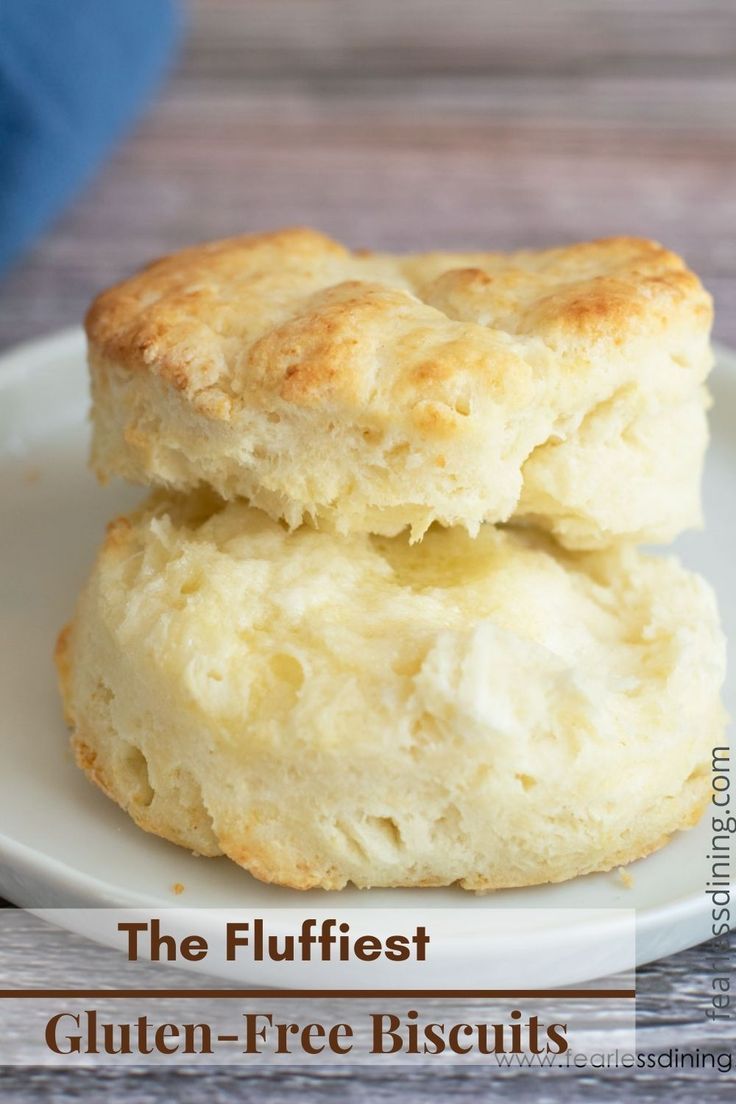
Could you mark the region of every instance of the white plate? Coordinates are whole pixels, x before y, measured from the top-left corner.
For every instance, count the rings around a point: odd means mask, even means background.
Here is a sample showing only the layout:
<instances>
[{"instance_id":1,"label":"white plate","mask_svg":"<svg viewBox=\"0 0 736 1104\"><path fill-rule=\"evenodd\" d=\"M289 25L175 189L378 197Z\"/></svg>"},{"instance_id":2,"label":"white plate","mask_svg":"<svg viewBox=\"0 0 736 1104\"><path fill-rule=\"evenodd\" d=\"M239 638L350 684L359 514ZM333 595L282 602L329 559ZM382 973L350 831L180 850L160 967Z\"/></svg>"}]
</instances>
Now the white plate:
<instances>
[{"instance_id":1,"label":"white plate","mask_svg":"<svg viewBox=\"0 0 736 1104\"><path fill-rule=\"evenodd\" d=\"M74 599L90 565L106 521L141 498L141 490L120 485L100 488L86 469L88 399L82 335L76 329L18 348L0 359L0 502L2 506L0 593L0 772L0 893L22 906L226 907L253 910L280 907L460 907L467 910L517 908L635 908L637 912L637 961L642 964L709 938L709 901L704 894L711 829L705 818L697 828L678 835L664 850L628 868L633 880L629 888L616 873L589 876L559 885L505 891L481 898L455 889L387 890L299 893L259 883L226 859L203 860L138 830L123 812L86 781L73 764L62 719L51 658L56 633L72 611ZM717 586L726 632L736 631L733 571L736 554L736 513L732 490L736 461L736 356L721 349L713 384L712 440L705 489L707 533L686 534L676 545L685 562L705 575ZM524 944L510 921L505 934L497 936L499 954L524 955ZM574 928L560 930L557 947L569 955L578 937ZM736 713L733 679L725 694L730 714ZM174 882L186 886L183 896L172 895Z\"/></svg>"}]
</instances>

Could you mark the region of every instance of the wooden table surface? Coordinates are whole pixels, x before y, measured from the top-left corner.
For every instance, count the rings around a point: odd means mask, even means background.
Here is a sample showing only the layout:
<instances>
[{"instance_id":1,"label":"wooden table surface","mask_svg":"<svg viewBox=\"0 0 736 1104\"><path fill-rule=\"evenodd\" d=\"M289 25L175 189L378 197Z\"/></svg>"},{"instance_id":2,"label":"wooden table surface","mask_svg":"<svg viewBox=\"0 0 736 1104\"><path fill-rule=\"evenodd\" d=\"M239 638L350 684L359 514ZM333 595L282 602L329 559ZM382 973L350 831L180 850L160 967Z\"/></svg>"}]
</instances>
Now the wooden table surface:
<instances>
[{"instance_id":1,"label":"wooden table surface","mask_svg":"<svg viewBox=\"0 0 736 1104\"><path fill-rule=\"evenodd\" d=\"M736 344L736 7L733 0L327 0L200 0L193 4L187 46L157 104L70 210L0 285L0 347L78 322L92 293L152 256L197 239L287 224L313 224L356 245L402 248L537 246L593 236L630 232L655 237L683 253L717 298L716 336ZM570 1101L733 1099L733 1080L711 1074L644 1072L633 1085L627 1071L568 1077L547 1073L460 1071L435 1073L419 1068L390 1074L378 1071L155 1073L10 1071L2 1076L2 1101L99 1099L168 1101L301 1100L389 1102L427 1099ZM700 947L639 972L639 1049L723 1047L704 1017L707 951Z\"/></svg>"}]
</instances>

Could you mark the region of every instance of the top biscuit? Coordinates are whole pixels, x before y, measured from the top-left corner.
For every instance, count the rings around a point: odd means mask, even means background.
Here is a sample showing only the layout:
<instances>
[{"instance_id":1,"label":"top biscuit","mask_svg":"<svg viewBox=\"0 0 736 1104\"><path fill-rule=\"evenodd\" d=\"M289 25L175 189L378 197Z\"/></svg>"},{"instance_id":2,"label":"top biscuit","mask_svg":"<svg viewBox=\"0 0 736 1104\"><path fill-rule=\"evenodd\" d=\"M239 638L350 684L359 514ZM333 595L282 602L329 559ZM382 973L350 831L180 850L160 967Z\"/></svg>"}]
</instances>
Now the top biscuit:
<instances>
[{"instance_id":1,"label":"top biscuit","mask_svg":"<svg viewBox=\"0 0 736 1104\"><path fill-rule=\"evenodd\" d=\"M543 526L569 547L598 547L621 539L663 541L700 520L699 481L706 438L704 381L713 362L709 343L711 298L680 258L652 241L621 237L540 251L392 256L348 249L316 231L295 229L204 244L157 261L96 298L86 318L93 394L93 464L102 479L111 474L185 490L206 482L225 499L241 496L294 527L306 520L343 533L362 531L393 535L408 527L417 540L433 521L476 533L481 523L512 521Z\"/></svg>"}]
</instances>

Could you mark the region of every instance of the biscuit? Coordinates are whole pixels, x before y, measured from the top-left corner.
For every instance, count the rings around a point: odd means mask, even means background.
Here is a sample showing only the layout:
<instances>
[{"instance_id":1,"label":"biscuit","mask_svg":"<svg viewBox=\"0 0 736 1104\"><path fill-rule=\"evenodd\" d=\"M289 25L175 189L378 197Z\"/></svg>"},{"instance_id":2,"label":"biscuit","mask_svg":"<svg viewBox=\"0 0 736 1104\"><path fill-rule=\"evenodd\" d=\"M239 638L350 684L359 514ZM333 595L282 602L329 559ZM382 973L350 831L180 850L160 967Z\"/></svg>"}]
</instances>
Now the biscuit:
<instances>
[{"instance_id":1,"label":"biscuit","mask_svg":"<svg viewBox=\"0 0 736 1104\"><path fill-rule=\"evenodd\" d=\"M59 641L58 667L78 761L88 775L145 829L207 856L224 853L260 879L300 889L458 884L473 891L554 881L627 863L659 847L675 830L693 824L709 798L711 749L722 740L724 646L709 586L675 562L620 545L607 551L568 552L538 531L485 526L474 540L461 529L432 528L417 546L400 537L329 534L305 526L293 532L241 500L226 504L207 493L168 497L157 491L140 510L113 523L72 622Z\"/></svg>"},{"instance_id":2,"label":"biscuit","mask_svg":"<svg viewBox=\"0 0 736 1104\"><path fill-rule=\"evenodd\" d=\"M477 533L480 523L513 519L548 529L567 547L596 548L618 539L665 541L700 521L700 474L707 436L705 379L710 368L711 298L680 259L652 241L618 238L535 252L392 255L352 252L314 230L291 230L209 243L160 260L96 298L86 319L93 398L93 466L103 479L113 474L182 491L207 483L224 499L240 496L295 528L306 519L337 533L370 532L392 536L408 526L415 541L435 522Z\"/></svg>"}]
</instances>

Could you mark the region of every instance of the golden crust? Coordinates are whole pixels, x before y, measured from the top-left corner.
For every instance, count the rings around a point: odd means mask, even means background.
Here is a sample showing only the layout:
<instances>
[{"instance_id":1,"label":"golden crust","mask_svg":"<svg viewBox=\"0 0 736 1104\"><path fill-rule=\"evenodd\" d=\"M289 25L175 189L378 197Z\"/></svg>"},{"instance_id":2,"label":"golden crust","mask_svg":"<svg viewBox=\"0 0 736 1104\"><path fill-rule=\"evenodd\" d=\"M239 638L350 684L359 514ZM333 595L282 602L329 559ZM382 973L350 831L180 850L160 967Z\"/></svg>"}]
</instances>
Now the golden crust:
<instances>
[{"instance_id":1,"label":"golden crust","mask_svg":"<svg viewBox=\"0 0 736 1104\"><path fill-rule=\"evenodd\" d=\"M618 346L639 333L654 334L670 325L675 317L708 326L712 315L711 299L680 257L651 240L617 237L545 250L510 253L427 254L403 257L350 251L321 233L307 229L293 229L206 243L154 261L135 276L103 292L94 301L85 320L88 337L96 353L135 370L151 371L193 398L212 389L238 393L253 385L298 406L328 402L337 394L361 404L365 397L358 357L366 324L378 322L388 328L403 315L415 320L417 337L425 331L449 332L461 321L470 327L453 346L398 373L399 388L422 395L427 385L445 383L456 373L465 374L474 340L480 344L473 368L490 388L508 385L501 359L489 380L483 339L489 328L515 335L537 335L552 343L609 342ZM221 402L205 413L214 418L228 418L230 406Z\"/></svg>"},{"instance_id":2,"label":"golden crust","mask_svg":"<svg viewBox=\"0 0 736 1104\"><path fill-rule=\"evenodd\" d=\"M65 719L70 726L73 722L71 711L71 665L70 638L73 624L67 623L58 634L54 650L53 657L57 673L57 678L64 709Z\"/></svg>"},{"instance_id":3,"label":"golden crust","mask_svg":"<svg viewBox=\"0 0 736 1104\"><path fill-rule=\"evenodd\" d=\"M97 298L87 317L93 397L93 464L98 473L185 491L207 483L225 500L241 496L293 527L310 519L331 530L392 535L409 526L416 540L435 522L476 532L480 523L514 519L544 526L569 547L600 547L618 539L661 542L699 521L699 478L706 437L704 380L710 368L710 298L680 258L649 240L618 238L535 252L399 255L356 253L312 230L291 230L211 243L160 260ZM611 484L611 471L621 471L627 493Z\"/></svg>"}]
</instances>

